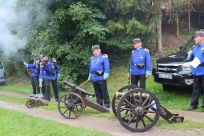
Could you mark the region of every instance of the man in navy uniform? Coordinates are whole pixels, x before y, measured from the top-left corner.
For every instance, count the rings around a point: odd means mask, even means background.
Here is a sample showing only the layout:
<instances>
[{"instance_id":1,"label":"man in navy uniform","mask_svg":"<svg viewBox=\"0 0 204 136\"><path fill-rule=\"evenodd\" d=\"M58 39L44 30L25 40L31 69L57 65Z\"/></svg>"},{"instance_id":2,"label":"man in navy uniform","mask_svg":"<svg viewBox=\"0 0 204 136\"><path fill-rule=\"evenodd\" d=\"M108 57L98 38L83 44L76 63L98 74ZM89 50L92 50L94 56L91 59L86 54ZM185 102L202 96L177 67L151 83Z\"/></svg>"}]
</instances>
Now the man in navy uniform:
<instances>
[{"instance_id":1,"label":"man in navy uniform","mask_svg":"<svg viewBox=\"0 0 204 136\"><path fill-rule=\"evenodd\" d=\"M39 78L40 68L37 61L39 60L37 58L33 58L34 60L33 64L27 64L25 61L24 64L25 66L30 69L31 73L30 78L31 76L31 82L33 90L33 94L29 95L32 97L38 97L38 94L40 98L40 93L39 82Z\"/></svg>"},{"instance_id":2,"label":"man in navy uniform","mask_svg":"<svg viewBox=\"0 0 204 136\"><path fill-rule=\"evenodd\" d=\"M94 56L91 59L90 64L89 75L88 80L92 80L93 81L93 85L96 97L96 101L99 105L104 106L107 108L111 107L110 106L110 100L107 85L107 78L109 77L110 71L110 66L108 56L107 54L103 54L102 55L101 50L99 45L96 45L92 46L92 51Z\"/></svg>"},{"instance_id":3,"label":"man in navy uniform","mask_svg":"<svg viewBox=\"0 0 204 136\"><path fill-rule=\"evenodd\" d=\"M58 93L57 80L60 76L60 71L57 64L55 59L48 59L48 57L43 57L43 62L40 66L40 67L39 86L42 87L42 83L44 80L45 93L45 97L46 101L50 102L50 82L52 82L52 84L54 92L55 97L55 101L58 102L59 98Z\"/></svg>"},{"instance_id":4,"label":"man in navy uniform","mask_svg":"<svg viewBox=\"0 0 204 136\"><path fill-rule=\"evenodd\" d=\"M45 92L44 81L43 77L41 77L42 79L42 85L41 89L43 96L45 96ZM41 64L42 66L44 55L42 54L40 54L40 58L39 65ZM45 97L42 98L45 99Z\"/></svg>"},{"instance_id":5,"label":"man in navy uniform","mask_svg":"<svg viewBox=\"0 0 204 136\"><path fill-rule=\"evenodd\" d=\"M135 38L134 40L133 38L133 43L135 50L132 51L132 53L130 63L130 68L131 80L131 84L138 85L138 81L140 81L140 87L145 89L146 87L146 77L147 79L150 75L151 69L151 58L148 50L143 48L142 46L141 39L139 38Z\"/></svg>"},{"instance_id":6,"label":"man in navy uniform","mask_svg":"<svg viewBox=\"0 0 204 136\"><path fill-rule=\"evenodd\" d=\"M202 31L196 31L195 35L194 36L194 40L196 45L195 46L192 50L193 51L188 52L189 55L190 53L192 57L191 58L190 56L191 60L198 59L200 60L200 64L197 67L193 68L192 72L193 78L193 87L191 103L189 109L188 107L188 111L190 111L196 109L197 109L199 103L198 102L198 101L200 94L204 94L204 32ZM204 97L203 95L202 110L204 113Z\"/></svg>"}]
</instances>

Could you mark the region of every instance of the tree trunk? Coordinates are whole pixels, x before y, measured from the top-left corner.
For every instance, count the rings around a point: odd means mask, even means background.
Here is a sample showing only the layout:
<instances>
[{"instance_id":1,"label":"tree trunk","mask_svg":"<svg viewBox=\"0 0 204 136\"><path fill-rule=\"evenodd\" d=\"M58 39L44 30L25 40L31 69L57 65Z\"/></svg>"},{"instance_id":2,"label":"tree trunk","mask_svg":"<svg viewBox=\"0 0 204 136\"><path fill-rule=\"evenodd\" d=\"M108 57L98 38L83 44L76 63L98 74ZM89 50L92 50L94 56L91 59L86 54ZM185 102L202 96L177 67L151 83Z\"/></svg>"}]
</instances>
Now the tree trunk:
<instances>
[{"instance_id":1,"label":"tree trunk","mask_svg":"<svg viewBox=\"0 0 204 136\"><path fill-rule=\"evenodd\" d=\"M191 13L189 8L188 10L188 27L190 35L191 35Z\"/></svg>"},{"instance_id":2,"label":"tree trunk","mask_svg":"<svg viewBox=\"0 0 204 136\"><path fill-rule=\"evenodd\" d=\"M159 54L163 54L162 43L162 17L161 12L159 17L158 24L158 30L157 28L158 35L158 39L157 52Z\"/></svg>"},{"instance_id":3,"label":"tree trunk","mask_svg":"<svg viewBox=\"0 0 204 136\"><path fill-rule=\"evenodd\" d=\"M169 0L169 4L168 2L169 6L169 12L170 20L172 20L172 15L171 4L172 4L171 0ZM168 22L171 23L171 22L172 21Z\"/></svg>"},{"instance_id":4,"label":"tree trunk","mask_svg":"<svg viewBox=\"0 0 204 136\"><path fill-rule=\"evenodd\" d=\"M177 32L177 36L178 38L180 34L179 27L179 23L178 12L176 12L176 20Z\"/></svg>"}]
</instances>

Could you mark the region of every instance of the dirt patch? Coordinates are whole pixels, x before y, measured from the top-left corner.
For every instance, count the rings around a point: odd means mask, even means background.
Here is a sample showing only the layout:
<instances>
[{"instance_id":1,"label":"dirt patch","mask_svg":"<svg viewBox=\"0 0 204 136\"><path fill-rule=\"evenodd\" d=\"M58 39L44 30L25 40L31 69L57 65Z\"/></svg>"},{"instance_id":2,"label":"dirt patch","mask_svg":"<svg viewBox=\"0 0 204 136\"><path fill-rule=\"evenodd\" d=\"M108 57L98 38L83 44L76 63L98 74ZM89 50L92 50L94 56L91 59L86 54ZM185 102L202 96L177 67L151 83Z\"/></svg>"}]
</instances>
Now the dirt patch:
<instances>
[{"instance_id":1,"label":"dirt patch","mask_svg":"<svg viewBox=\"0 0 204 136\"><path fill-rule=\"evenodd\" d=\"M163 44L164 48L166 46L170 47L168 46L172 46L172 48L178 48L179 50L179 47L184 45L188 40L187 38L183 37L178 38L171 34L164 33L163 36Z\"/></svg>"},{"instance_id":2,"label":"dirt patch","mask_svg":"<svg viewBox=\"0 0 204 136\"><path fill-rule=\"evenodd\" d=\"M59 112L57 112L46 110L39 108L27 108L25 104L25 106L12 103L3 101L0 101L0 107L26 113L35 116L41 117L46 119L55 120L65 124L67 124L75 126L79 126L96 130L98 130L111 133L114 136L136 136L134 135L141 136L170 136L174 135L179 136L199 136L203 134L197 134L196 132L192 131L186 131L186 132L174 130L167 130L161 129L156 126L155 126L146 132L140 133L135 133L131 132L124 128L120 125L119 121L111 121L105 118L99 118L88 116L81 115L81 116L75 119L67 119L61 116ZM174 110L169 110L171 111L185 117L186 118L195 120L200 121L204 121L204 114L200 112L193 112ZM0 91L0 94L2 94L20 97L24 98L28 96L26 95L4 91Z\"/></svg>"}]
</instances>

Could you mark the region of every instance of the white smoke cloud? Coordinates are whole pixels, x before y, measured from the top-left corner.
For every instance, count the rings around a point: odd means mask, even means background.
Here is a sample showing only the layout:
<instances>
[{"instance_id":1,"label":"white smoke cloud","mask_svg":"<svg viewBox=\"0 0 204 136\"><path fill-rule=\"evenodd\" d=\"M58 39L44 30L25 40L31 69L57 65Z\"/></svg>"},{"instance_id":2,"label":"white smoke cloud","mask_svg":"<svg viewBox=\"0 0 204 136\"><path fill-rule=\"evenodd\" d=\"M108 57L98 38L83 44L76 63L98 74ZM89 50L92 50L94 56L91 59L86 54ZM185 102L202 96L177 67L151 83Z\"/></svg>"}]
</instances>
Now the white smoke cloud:
<instances>
[{"instance_id":1,"label":"white smoke cloud","mask_svg":"<svg viewBox=\"0 0 204 136\"><path fill-rule=\"evenodd\" d=\"M15 52L19 49L21 49L25 47L25 42L24 40L17 37L17 35L12 34L11 30L9 29L9 25L17 20L18 15L15 13L14 8L14 4L16 0L5 0L7 1L1 0L0 3L0 23L0 49L4 51L2 52L6 55L8 55Z\"/></svg>"},{"instance_id":2,"label":"white smoke cloud","mask_svg":"<svg viewBox=\"0 0 204 136\"><path fill-rule=\"evenodd\" d=\"M24 49L26 45L27 41L26 39L28 38L33 31L35 27L39 22L42 24L47 24L47 20L49 15L51 14L47 11L47 7L51 5L55 0L31 1L29 3L34 3L35 5L36 6L30 5L29 5L22 7L17 12L14 10L16 3L19 0L0 0L0 50L2 50L5 55L13 54L19 50L20 49ZM36 15L33 19L32 16L35 11ZM39 43L38 43L38 44L42 45Z\"/></svg>"}]
</instances>

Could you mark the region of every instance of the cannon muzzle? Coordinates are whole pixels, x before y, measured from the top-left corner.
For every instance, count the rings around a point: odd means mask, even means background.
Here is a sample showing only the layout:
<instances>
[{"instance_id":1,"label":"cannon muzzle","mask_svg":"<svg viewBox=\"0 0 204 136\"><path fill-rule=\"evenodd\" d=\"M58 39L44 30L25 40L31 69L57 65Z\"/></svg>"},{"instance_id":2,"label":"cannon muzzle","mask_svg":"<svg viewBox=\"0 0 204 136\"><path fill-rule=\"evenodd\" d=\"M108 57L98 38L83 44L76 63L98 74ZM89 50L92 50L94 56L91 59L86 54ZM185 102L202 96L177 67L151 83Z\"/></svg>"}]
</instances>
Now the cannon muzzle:
<instances>
[{"instance_id":1,"label":"cannon muzzle","mask_svg":"<svg viewBox=\"0 0 204 136\"><path fill-rule=\"evenodd\" d=\"M82 91L80 92L86 95L90 95L87 91L73 84L68 82L65 80L64 79L63 83L71 87L76 89L77 90Z\"/></svg>"},{"instance_id":2,"label":"cannon muzzle","mask_svg":"<svg viewBox=\"0 0 204 136\"><path fill-rule=\"evenodd\" d=\"M65 79L63 82L63 83L71 87L74 87L75 85L66 81Z\"/></svg>"}]
</instances>

